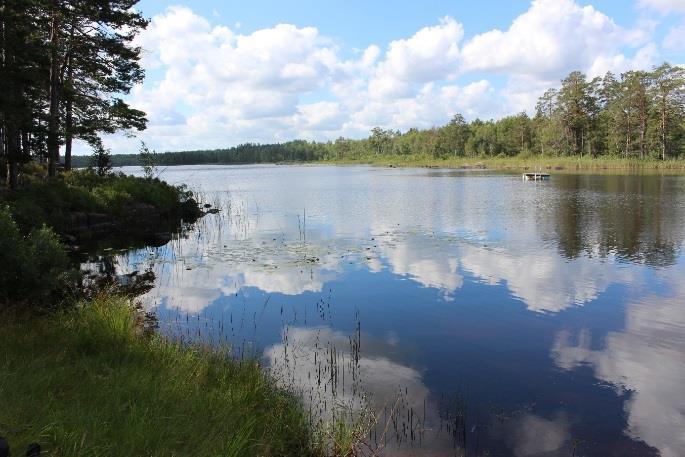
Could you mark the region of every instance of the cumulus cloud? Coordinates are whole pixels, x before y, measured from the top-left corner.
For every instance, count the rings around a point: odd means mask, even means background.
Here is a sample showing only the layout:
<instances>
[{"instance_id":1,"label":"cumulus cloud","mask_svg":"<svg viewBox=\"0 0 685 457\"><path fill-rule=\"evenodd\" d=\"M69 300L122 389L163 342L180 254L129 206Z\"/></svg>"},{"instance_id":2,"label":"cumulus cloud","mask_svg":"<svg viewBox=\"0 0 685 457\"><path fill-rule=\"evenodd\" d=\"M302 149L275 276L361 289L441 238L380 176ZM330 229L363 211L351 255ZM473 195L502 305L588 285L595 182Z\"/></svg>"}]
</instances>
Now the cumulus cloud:
<instances>
[{"instance_id":1,"label":"cumulus cloud","mask_svg":"<svg viewBox=\"0 0 685 457\"><path fill-rule=\"evenodd\" d=\"M494 30L475 36L463 46L463 70L482 70L502 72L509 74L520 74L549 75L555 77L562 73L577 69L585 69L591 67L597 59L612 57L620 53L621 46L640 43L646 38L638 31L627 30L619 26L610 18L590 5L584 7L571 0L534 0L529 10L515 19L507 31Z\"/></svg>"},{"instance_id":2,"label":"cumulus cloud","mask_svg":"<svg viewBox=\"0 0 685 457\"><path fill-rule=\"evenodd\" d=\"M663 13L676 12L685 12L685 3L681 0L639 0L638 4L644 7L652 8L657 10Z\"/></svg>"},{"instance_id":3,"label":"cumulus cloud","mask_svg":"<svg viewBox=\"0 0 685 457\"><path fill-rule=\"evenodd\" d=\"M131 104L147 112L150 123L142 138L153 147L162 150L224 147L243 142L275 142L293 139L326 140L340 136L365 137L373 126L404 130L444 124L458 111L469 119L498 117L523 111L532 112L537 98L547 87L556 86L569 71L579 69L594 77L609 70L619 73L626 70L648 68L661 59L661 48L653 42L656 25L645 22L628 29L591 5L583 6L575 0L533 0L529 9L500 30L471 30L457 18L445 16L405 37L397 37L386 45L370 43L363 49L347 50L345 44L329 38L313 24L303 27L283 23L249 32L233 23L222 24L219 16L204 17L185 6L173 6L154 16L148 28L135 41L144 50L143 65L148 71L148 81L132 90ZM663 11L680 11L682 2L665 0L642 0L643 5ZM133 140L118 135L107 139L107 145L121 152L137 149ZM675 27L661 44L666 49L682 49L681 29Z\"/></svg>"},{"instance_id":4,"label":"cumulus cloud","mask_svg":"<svg viewBox=\"0 0 685 457\"><path fill-rule=\"evenodd\" d=\"M672 27L666 37L665 37L663 45L667 50L677 51L681 50L685 50L685 22L681 25Z\"/></svg>"},{"instance_id":5,"label":"cumulus cloud","mask_svg":"<svg viewBox=\"0 0 685 457\"><path fill-rule=\"evenodd\" d=\"M425 83L438 80L449 79L458 68L459 43L464 34L463 26L450 17L441 18L439 25L423 28L410 38L392 41L389 45L384 59L377 67L374 75L369 84L369 94L373 97L384 99L411 97L415 83Z\"/></svg>"}]
</instances>

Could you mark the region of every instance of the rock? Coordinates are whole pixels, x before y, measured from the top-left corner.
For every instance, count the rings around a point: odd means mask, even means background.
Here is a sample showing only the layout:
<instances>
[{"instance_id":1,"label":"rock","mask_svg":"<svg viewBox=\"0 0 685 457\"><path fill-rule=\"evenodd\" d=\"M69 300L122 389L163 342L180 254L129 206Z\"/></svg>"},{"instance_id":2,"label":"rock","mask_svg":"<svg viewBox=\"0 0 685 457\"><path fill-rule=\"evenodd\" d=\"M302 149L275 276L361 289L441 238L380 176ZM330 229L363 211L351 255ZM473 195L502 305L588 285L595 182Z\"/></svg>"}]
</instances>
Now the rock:
<instances>
[{"instance_id":1,"label":"rock","mask_svg":"<svg viewBox=\"0 0 685 457\"><path fill-rule=\"evenodd\" d=\"M189 222L192 222L196 220L205 215L205 214L200 208L196 200L192 198L189 198L181 204L181 215L183 219Z\"/></svg>"},{"instance_id":2,"label":"rock","mask_svg":"<svg viewBox=\"0 0 685 457\"><path fill-rule=\"evenodd\" d=\"M213 206L210 204L206 203L205 205L204 203L204 208L210 208Z\"/></svg>"},{"instance_id":3,"label":"rock","mask_svg":"<svg viewBox=\"0 0 685 457\"><path fill-rule=\"evenodd\" d=\"M87 226L96 226L102 224L107 224L112 222L111 218L108 214L94 213L89 213L85 216L87 216Z\"/></svg>"},{"instance_id":4,"label":"rock","mask_svg":"<svg viewBox=\"0 0 685 457\"><path fill-rule=\"evenodd\" d=\"M165 232L160 232L158 233L149 233L145 238L145 242L152 246L159 247L164 245L171 241L172 237L171 233Z\"/></svg>"},{"instance_id":5,"label":"rock","mask_svg":"<svg viewBox=\"0 0 685 457\"><path fill-rule=\"evenodd\" d=\"M10 453L10 450L9 445L5 438L1 437L0 438L0 457L9 457Z\"/></svg>"},{"instance_id":6,"label":"rock","mask_svg":"<svg viewBox=\"0 0 685 457\"><path fill-rule=\"evenodd\" d=\"M60 235L62 239L66 244L73 245L77 243L77 238L70 234L64 233Z\"/></svg>"},{"instance_id":7,"label":"rock","mask_svg":"<svg viewBox=\"0 0 685 457\"><path fill-rule=\"evenodd\" d=\"M40 457L41 452L42 450L41 446L37 443L33 443L31 444L30 444L26 452L26 457Z\"/></svg>"},{"instance_id":8,"label":"rock","mask_svg":"<svg viewBox=\"0 0 685 457\"><path fill-rule=\"evenodd\" d=\"M159 213L159 212L155 206L145 203L140 202L138 203L134 203L130 205L126 208L126 212L130 215L137 217L143 217L148 218Z\"/></svg>"},{"instance_id":9,"label":"rock","mask_svg":"<svg viewBox=\"0 0 685 457\"><path fill-rule=\"evenodd\" d=\"M73 228L82 228L88 226L88 218L86 213L80 212L71 212L67 217L67 226Z\"/></svg>"},{"instance_id":10,"label":"rock","mask_svg":"<svg viewBox=\"0 0 685 457\"><path fill-rule=\"evenodd\" d=\"M210 209L205 213L210 214L215 214L219 213L220 210L216 208L212 208Z\"/></svg>"},{"instance_id":11,"label":"rock","mask_svg":"<svg viewBox=\"0 0 685 457\"><path fill-rule=\"evenodd\" d=\"M162 232L160 233L156 233L155 236L156 239L164 244L168 243L172 239L172 235L170 233L166 232Z\"/></svg>"}]
</instances>

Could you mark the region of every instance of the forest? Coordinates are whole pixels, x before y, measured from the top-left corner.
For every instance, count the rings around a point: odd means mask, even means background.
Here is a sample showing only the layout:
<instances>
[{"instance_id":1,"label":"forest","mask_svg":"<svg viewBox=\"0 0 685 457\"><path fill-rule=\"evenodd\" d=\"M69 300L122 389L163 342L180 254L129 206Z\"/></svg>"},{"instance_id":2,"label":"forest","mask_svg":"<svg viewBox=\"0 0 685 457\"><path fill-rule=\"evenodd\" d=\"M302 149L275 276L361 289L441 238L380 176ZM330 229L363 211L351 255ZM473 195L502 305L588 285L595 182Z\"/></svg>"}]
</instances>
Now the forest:
<instances>
[{"instance_id":1,"label":"forest","mask_svg":"<svg viewBox=\"0 0 685 457\"><path fill-rule=\"evenodd\" d=\"M538 100L534 118L524 112L497 120L467 122L462 115L456 114L447 125L423 130L411 129L403 133L392 129L374 128L367 139L355 140L340 138L325 143L297 140L279 144L243 144L225 149L170 152L156 155L160 165L223 163L246 163L337 160L361 160L378 157L407 156L432 159L523 156L610 157L629 159L665 160L682 158L685 154L685 68L665 63L649 71L629 71L618 76L611 73L590 80L581 72L573 72L563 79L559 88L547 90ZM138 165L138 154L112 155L113 166ZM78 166L88 166L88 157L78 157Z\"/></svg>"},{"instance_id":2,"label":"forest","mask_svg":"<svg viewBox=\"0 0 685 457\"><path fill-rule=\"evenodd\" d=\"M56 177L58 169L71 169L73 142L78 139L90 144L96 152L104 152L101 135L121 130L132 131L144 129L147 121L145 113L128 105L123 98L135 84L143 80L144 72L139 62L141 49L132 44L133 38L147 26L147 20L134 7L137 0L3 0L0 6L0 142L0 179L12 188L17 188L20 166L33 160L46 164L48 177Z\"/></svg>"}]
</instances>

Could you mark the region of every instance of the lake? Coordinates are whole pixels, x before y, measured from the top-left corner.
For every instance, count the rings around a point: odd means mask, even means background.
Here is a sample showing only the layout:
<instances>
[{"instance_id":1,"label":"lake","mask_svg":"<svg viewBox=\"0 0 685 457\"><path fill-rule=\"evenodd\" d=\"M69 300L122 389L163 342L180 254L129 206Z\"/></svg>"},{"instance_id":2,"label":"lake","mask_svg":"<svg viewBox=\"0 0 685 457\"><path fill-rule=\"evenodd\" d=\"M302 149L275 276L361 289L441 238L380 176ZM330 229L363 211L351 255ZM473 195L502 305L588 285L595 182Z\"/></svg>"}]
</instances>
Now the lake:
<instances>
[{"instance_id":1,"label":"lake","mask_svg":"<svg viewBox=\"0 0 685 457\"><path fill-rule=\"evenodd\" d=\"M368 440L391 455L636 456L685 456L685 177L646 175L621 176L554 174L548 182L522 182L521 175L479 170L401 169L397 168L262 165L258 166L187 166L162 169L161 178L173 184L185 183L221 212L209 215L164 246L121 252L106 262L119 273L152 270L156 276L156 287L140 299L158 314L160 331L180 340L216 346L230 344L235 357L258 357L280 385L300 394L313 422L374 411L379 419ZM123 171L140 174L133 166Z\"/></svg>"}]
</instances>

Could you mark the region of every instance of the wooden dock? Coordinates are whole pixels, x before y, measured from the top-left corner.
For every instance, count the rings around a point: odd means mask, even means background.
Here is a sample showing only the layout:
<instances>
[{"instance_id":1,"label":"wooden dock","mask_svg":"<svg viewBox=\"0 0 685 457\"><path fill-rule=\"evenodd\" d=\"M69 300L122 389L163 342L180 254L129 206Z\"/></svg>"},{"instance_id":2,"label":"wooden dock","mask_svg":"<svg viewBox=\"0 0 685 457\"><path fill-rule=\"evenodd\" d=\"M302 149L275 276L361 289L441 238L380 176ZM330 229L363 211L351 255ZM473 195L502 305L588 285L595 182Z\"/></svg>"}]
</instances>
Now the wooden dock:
<instances>
[{"instance_id":1,"label":"wooden dock","mask_svg":"<svg viewBox=\"0 0 685 457\"><path fill-rule=\"evenodd\" d=\"M550 178L550 174L538 172L533 172L529 173L524 173L523 176L523 180L534 181L538 181L549 180Z\"/></svg>"}]
</instances>

